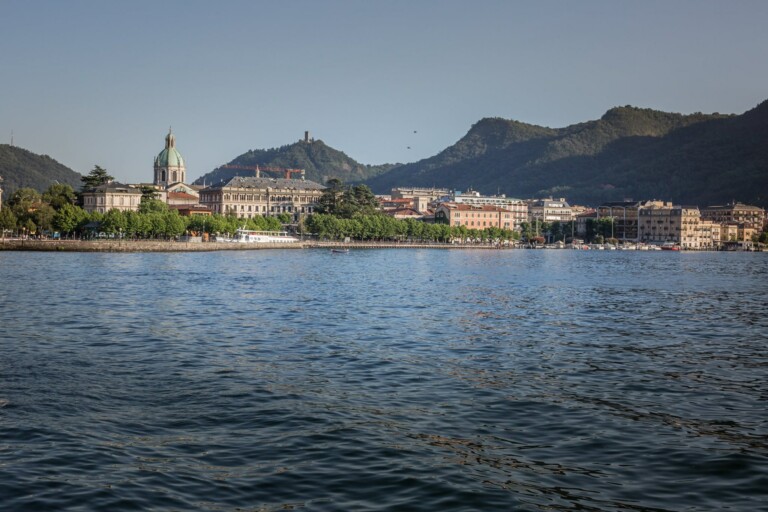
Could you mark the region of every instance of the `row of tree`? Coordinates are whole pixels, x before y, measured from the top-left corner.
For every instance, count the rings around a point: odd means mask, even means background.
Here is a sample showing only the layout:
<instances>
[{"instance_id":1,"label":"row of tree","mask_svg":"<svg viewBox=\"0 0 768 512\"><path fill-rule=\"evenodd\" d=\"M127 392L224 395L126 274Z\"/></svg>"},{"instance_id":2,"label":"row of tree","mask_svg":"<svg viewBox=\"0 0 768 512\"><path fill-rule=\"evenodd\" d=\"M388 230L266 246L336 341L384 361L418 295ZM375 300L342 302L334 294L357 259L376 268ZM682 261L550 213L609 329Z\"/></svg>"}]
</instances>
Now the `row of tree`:
<instances>
[{"instance_id":1,"label":"row of tree","mask_svg":"<svg viewBox=\"0 0 768 512\"><path fill-rule=\"evenodd\" d=\"M281 230L282 224L290 221L290 216L268 217L257 216L250 219L240 219L234 216L183 216L149 194L143 197L138 211L110 210L106 213L88 212L76 205L77 195L70 185L54 184L42 194L30 188L18 189L0 209L0 228L4 234L47 235L57 232L66 237L86 237L98 235L138 238L173 238L187 233L200 234L234 233L238 228L265 231Z\"/></svg>"},{"instance_id":2,"label":"row of tree","mask_svg":"<svg viewBox=\"0 0 768 512\"><path fill-rule=\"evenodd\" d=\"M450 226L446 224L431 224L412 219L399 220L384 214L375 213L373 214L358 214L350 219L328 214L313 214L304 221L303 229L323 239L341 239L348 238L360 240L383 241L442 242L453 242L470 243L474 242L495 243L519 239L520 233L492 227L481 230L470 229L465 226Z\"/></svg>"},{"instance_id":3,"label":"row of tree","mask_svg":"<svg viewBox=\"0 0 768 512\"><path fill-rule=\"evenodd\" d=\"M465 242L498 242L519 238L519 233L493 228L482 230L472 230L464 226L454 227L442 224L430 224L412 219L399 220L380 212L378 200L367 185L344 185L342 181L334 178L326 182L326 188L315 208L315 213L303 220L299 227L301 231L313 234L322 239L340 239L349 238L359 240L387 241L442 242L458 241Z\"/></svg>"}]
</instances>

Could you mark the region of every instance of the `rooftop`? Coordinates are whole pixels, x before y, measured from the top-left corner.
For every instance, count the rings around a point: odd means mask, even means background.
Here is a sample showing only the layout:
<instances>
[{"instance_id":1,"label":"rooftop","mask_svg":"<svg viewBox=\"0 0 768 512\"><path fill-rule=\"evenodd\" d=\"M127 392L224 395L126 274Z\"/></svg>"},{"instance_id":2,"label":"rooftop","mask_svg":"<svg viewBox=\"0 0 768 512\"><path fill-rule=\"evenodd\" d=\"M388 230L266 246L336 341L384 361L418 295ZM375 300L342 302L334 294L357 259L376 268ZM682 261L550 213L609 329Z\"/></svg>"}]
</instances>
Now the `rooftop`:
<instances>
[{"instance_id":1,"label":"rooftop","mask_svg":"<svg viewBox=\"0 0 768 512\"><path fill-rule=\"evenodd\" d=\"M235 188L251 188L260 189L273 188L284 189L307 190L323 190L326 188L318 183L307 180L259 177L242 177L236 176L228 181L210 186L203 190L219 190L226 187Z\"/></svg>"}]
</instances>

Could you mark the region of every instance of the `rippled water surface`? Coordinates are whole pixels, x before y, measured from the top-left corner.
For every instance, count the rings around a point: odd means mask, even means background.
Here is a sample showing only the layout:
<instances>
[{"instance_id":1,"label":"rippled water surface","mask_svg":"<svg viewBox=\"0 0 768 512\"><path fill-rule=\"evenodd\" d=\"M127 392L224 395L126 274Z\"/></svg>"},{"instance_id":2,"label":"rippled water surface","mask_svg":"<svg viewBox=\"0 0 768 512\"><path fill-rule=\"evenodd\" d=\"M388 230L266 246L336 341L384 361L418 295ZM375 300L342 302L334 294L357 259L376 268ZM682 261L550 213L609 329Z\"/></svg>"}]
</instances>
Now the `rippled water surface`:
<instances>
[{"instance_id":1,"label":"rippled water surface","mask_svg":"<svg viewBox=\"0 0 768 512\"><path fill-rule=\"evenodd\" d=\"M281 250L186 254L73 254L0 252L0 509L5 510L466 510L768 510L768 254L523 251L362 250L343 255L320 251Z\"/></svg>"}]
</instances>

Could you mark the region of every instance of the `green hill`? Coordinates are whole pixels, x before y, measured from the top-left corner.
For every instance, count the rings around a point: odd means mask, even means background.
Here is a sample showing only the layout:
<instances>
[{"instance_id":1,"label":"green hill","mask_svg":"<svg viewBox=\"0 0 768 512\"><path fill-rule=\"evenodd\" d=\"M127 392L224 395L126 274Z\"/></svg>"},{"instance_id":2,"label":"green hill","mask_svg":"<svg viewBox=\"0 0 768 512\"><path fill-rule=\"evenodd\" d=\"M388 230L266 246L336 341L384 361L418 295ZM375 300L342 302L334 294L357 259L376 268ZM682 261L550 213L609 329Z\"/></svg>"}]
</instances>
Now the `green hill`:
<instances>
[{"instance_id":1,"label":"green hill","mask_svg":"<svg viewBox=\"0 0 768 512\"><path fill-rule=\"evenodd\" d=\"M574 203L592 204L609 200L656 198L704 206L736 199L768 207L768 101L742 115L699 114L684 115L631 107L613 108L599 119L558 129L546 128L497 118L481 120L457 143L431 158L397 167L366 181L376 193L385 193L395 186L439 186L463 190L470 187L485 193L501 192L514 197L564 196Z\"/></svg>"},{"instance_id":2,"label":"green hill","mask_svg":"<svg viewBox=\"0 0 768 512\"><path fill-rule=\"evenodd\" d=\"M1 186L4 190L3 195L4 199L8 198L17 190L24 187L29 187L42 192L55 182L71 185L75 190L79 190L81 183L81 175L46 155L38 155L21 148L0 143L0 175L3 179Z\"/></svg>"},{"instance_id":3,"label":"green hill","mask_svg":"<svg viewBox=\"0 0 768 512\"><path fill-rule=\"evenodd\" d=\"M377 175L393 167L387 164L378 166L364 165L357 162L344 153L329 146L319 139L311 142L300 141L290 145L264 150L251 150L237 157L227 164L252 167L258 166L265 166L304 169L306 173L306 179L323 184L330 178L338 178L345 182L358 182ZM251 175L252 171L241 169L232 169L221 167L198 178L194 183L198 185L205 183L210 184L228 180L235 176Z\"/></svg>"}]
</instances>

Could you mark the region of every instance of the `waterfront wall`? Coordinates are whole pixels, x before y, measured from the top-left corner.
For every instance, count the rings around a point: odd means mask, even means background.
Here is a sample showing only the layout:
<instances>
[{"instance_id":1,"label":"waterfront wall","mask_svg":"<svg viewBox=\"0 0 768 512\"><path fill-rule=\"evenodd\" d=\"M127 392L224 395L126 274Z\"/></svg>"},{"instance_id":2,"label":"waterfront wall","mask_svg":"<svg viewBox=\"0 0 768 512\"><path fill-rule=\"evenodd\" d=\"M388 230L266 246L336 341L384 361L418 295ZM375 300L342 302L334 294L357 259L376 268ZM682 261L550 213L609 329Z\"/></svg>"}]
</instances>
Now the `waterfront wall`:
<instances>
[{"instance_id":1,"label":"waterfront wall","mask_svg":"<svg viewBox=\"0 0 768 512\"><path fill-rule=\"evenodd\" d=\"M149 240L94 240L90 241L76 240L31 240L5 239L0 241L0 250L17 251L110 252L198 252L228 250L298 249L331 249L335 248L366 249L426 248L439 249L497 249L500 247L484 244L459 245L442 243L368 242L321 242L313 241L294 243L217 243L213 242L201 243Z\"/></svg>"},{"instance_id":2,"label":"waterfront wall","mask_svg":"<svg viewBox=\"0 0 768 512\"><path fill-rule=\"evenodd\" d=\"M267 244L203 243L149 240L106 240L93 241L71 240L54 241L50 240L1 240L0 245L0 250L29 251L97 252L199 252L226 250L245 250L278 248L297 249L303 248L303 244L287 244L283 243Z\"/></svg>"}]
</instances>

